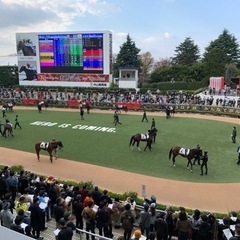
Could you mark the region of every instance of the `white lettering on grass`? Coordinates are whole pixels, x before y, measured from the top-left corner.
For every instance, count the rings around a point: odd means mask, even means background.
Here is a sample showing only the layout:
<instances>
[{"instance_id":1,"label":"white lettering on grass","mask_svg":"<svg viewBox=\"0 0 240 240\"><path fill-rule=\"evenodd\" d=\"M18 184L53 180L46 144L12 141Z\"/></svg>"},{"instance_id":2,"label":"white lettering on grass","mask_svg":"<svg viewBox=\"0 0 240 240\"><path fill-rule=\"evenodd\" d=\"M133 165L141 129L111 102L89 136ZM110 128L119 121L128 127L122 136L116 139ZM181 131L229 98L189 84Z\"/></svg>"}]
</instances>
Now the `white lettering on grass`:
<instances>
[{"instance_id":1,"label":"white lettering on grass","mask_svg":"<svg viewBox=\"0 0 240 240\"><path fill-rule=\"evenodd\" d=\"M67 123L63 124L62 124L57 127L63 128L66 128L72 125L70 124L65 124Z\"/></svg>"},{"instance_id":2,"label":"white lettering on grass","mask_svg":"<svg viewBox=\"0 0 240 240\"><path fill-rule=\"evenodd\" d=\"M31 125L46 126L53 126L57 125L57 123L51 122L47 122L37 121L29 124Z\"/></svg>"}]
</instances>

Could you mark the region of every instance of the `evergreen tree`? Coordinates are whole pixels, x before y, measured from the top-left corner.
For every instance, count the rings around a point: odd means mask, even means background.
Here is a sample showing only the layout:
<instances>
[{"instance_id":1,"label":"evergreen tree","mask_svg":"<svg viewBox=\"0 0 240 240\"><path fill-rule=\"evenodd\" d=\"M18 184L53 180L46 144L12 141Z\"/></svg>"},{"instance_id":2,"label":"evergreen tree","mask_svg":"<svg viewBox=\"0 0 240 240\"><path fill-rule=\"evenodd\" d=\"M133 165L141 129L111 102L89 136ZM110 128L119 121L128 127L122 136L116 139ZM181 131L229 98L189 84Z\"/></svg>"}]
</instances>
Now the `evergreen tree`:
<instances>
[{"instance_id":1,"label":"evergreen tree","mask_svg":"<svg viewBox=\"0 0 240 240\"><path fill-rule=\"evenodd\" d=\"M177 47L176 48L175 52L176 52L175 56L172 60L173 64L190 65L194 64L195 63L200 59L199 48L196 44L195 46L193 39L192 41L190 37L188 37Z\"/></svg>"},{"instance_id":2,"label":"evergreen tree","mask_svg":"<svg viewBox=\"0 0 240 240\"><path fill-rule=\"evenodd\" d=\"M239 62L240 58L240 52L239 45L236 38L232 35L231 35L227 29L224 29L223 31L216 40L210 42L209 46L205 48L207 49L206 50L204 54L204 62L208 53L214 48L218 48L222 50L225 54L227 56L226 63L233 63L237 64Z\"/></svg>"},{"instance_id":3,"label":"evergreen tree","mask_svg":"<svg viewBox=\"0 0 240 240\"><path fill-rule=\"evenodd\" d=\"M135 43L128 34L127 36L127 40L120 46L120 50L116 58L116 61L113 66L114 70L114 77L118 77L119 75L119 71L118 69L123 67L136 68L140 73L141 67L141 61L138 55L140 51L140 49L136 47Z\"/></svg>"}]
</instances>

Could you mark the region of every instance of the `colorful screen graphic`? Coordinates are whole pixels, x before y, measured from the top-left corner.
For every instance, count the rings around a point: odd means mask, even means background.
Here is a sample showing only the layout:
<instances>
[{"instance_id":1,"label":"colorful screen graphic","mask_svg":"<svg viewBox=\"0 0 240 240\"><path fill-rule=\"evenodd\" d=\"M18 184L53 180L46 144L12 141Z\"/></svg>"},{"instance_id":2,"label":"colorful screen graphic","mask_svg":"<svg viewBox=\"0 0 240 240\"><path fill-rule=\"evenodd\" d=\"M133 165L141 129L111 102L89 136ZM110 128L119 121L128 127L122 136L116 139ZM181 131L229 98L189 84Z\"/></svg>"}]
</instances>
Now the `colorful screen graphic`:
<instances>
[{"instance_id":1,"label":"colorful screen graphic","mask_svg":"<svg viewBox=\"0 0 240 240\"><path fill-rule=\"evenodd\" d=\"M99 73L103 73L103 34L94 33L90 34L42 34L38 36L39 46L40 64L40 68L42 73L93 73L91 72Z\"/></svg>"}]
</instances>

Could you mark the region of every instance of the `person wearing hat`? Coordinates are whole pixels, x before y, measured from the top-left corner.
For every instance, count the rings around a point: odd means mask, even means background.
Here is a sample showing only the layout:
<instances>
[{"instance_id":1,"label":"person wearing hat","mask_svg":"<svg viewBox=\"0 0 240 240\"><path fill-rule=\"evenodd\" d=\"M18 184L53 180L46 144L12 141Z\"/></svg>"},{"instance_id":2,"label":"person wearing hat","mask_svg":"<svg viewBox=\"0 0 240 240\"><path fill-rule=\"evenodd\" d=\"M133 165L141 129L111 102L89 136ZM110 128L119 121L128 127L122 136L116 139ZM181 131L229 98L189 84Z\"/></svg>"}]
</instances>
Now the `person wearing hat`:
<instances>
[{"instance_id":1,"label":"person wearing hat","mask_svg":"<svg viewBox=\"0 0 240 240\"><path fill-rule=\"evenodd\" d=\"M10 202L6 201L4 201L3 204L2 209L0 213L0 219L2 223L2 226L9 228L10 228L10 227L13 222L14 216L10 209L10 204L11 206Z\"/></svg>"},{"instance_id":2,"label":"person wearing hat","mask_svg":"<svg viewBox=\"0 0 240 240\"><path fill-rule=\"evenodd\" d=\"M150 199L146 198L144 198L145 202L149 205L151 205L153 203L157 204L156 203L156 197L153 195L152 194Z\"/></svg>"},{"instance_id":3,"label":"person wearing hat","mask_svg":"<svg viewBox=\"0 0 240 240\"><path fill-rule=\"evenodd\" d=\"M208 159L208 152L206 151L204 151L204 154L202 158L201 157L202 162L201 167L201 174L199 175L203 176L203 169L205 166L205 175L209 174L208 173L208 169L207 165Z\"/></svg>"}]
</instances>

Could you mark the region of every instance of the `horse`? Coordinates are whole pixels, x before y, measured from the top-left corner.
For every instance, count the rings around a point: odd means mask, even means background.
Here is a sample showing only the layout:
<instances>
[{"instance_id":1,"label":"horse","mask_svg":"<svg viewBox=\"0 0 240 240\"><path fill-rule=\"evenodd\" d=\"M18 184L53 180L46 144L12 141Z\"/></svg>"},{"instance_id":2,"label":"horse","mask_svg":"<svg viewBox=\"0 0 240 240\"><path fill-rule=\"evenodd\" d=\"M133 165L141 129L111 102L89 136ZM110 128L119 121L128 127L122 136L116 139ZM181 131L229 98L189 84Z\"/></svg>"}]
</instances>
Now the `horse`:
<instances>
[{"instance_id":1,"label":"horse","mask_svg":"<svg viewBox=\"0 0 240 240\"><path fill-rule=\"evenodd\" d=\"M137 142L137 147L140 152L141 152L141 150L139 146L140 142L141 141L146 142L146 147L145 145L144 151L146 151L147 147L151 152L151 145L153 141L154 137L155 134L156 136L157 129L155 128L151 129L153 130L149 130L149 132L145 134L142 134L138 133L132 136L130 140L129 146L132 146L132 151L133 149L133 148L136 142Z\"/></svg>"},{"instance_id":2,"label":"horse","mask_svg":"<svg viewBox=\"0 0 240 240\"><path fill-rule=\"evenodd\" d=\"M171 155L172 157L173 166L175 166L175 157L179 155L183 157L188 159L187 169L188 168L189 170L189 165L191 166L190 170L192 171L193 167L192 161L191 160L196 156L202 156L202 150L200 149L188 149L182 148L178 146L174 146L176 147L172 147L169 152L169 160L171 159Z\"/></svg>"},{"instance_id":3,"label":"horse","mask_svg":"<svg viewBox=\"0 0 240 240\"><path fill-rule=\"evenodd\" d=\"M36 52L34 50L31 46L27 46L22 42L24 41L19 41L18 45L17 46L17 51L19 52L21 49L23 54L25 56L36 56Z\"/></svg>"},{"instance_id":4,"label":"horse","mask_svg":"<svg viewBox=\"0 0 240 240\"><path fill-rule=\"evenodd\" d=\"M11 123L7 123L5 124L1 124L5 127L3 127L3 131L2 136L6 138L11 135L13 137L14 137L13 132L13 125Z\"/></svg>"},{"instance_id":5,"label":"horse","mask_svg":"<svg viewBox=\"0 0 240 240\"><path fill-rule=\"evenodd\" d=\"M19 73L24 72L25 72L26 76L27 77L23 80L33 80L37 78L37 74L36 70L32 69L29 69L25 66L21 66L20 70L19 68Z\"/></svg>"},{"instance_id":6,"label":"horse","mask_svg":"<svg viewBox=\"0 0 240 240\"><path fill-rule=\"evenodd\" d=\"M39 153L41 150L44 150L48 152L50 156L50 160L52 164L52 152L54 151L55 155L55 159L57 159L58 155L57 152L58 154L58 149L62 149L63 147L63 145L61 141L52 141L50 142L39 142L35 143L35 149L37 156L39 162L40 162L40 158Z\"/></svg>"}]
</instances>

